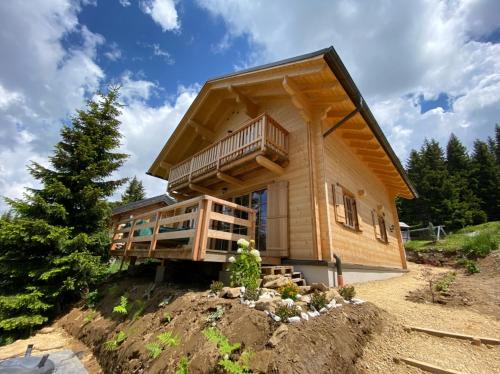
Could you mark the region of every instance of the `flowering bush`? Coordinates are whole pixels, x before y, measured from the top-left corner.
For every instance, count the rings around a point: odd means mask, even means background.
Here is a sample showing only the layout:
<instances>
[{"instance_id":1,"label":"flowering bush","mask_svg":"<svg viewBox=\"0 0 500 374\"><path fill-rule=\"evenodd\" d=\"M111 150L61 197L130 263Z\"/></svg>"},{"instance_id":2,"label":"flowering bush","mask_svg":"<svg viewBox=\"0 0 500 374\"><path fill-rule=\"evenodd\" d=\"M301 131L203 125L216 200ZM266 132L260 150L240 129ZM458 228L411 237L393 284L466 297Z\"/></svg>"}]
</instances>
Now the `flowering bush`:
<instances>
[{"instance_id":1,"label":"flowering bush","mask_svg":"<svg viewBox=\"0 0 500 374\"><path fill-rule=\"evenodd\" d=\"M254 289L258 288L261 274L261 264L262 260L260 256L260 252L253 248L255 244L253 240L249 242L241 238L237 243L239 248L238 249L236 257L231 256L228 260L230 263L229 269L230 273L231 283L234 286L243 286L247 288Z\"/></svg>"},{"instance_id":2,"label":"flowering bush","mask_svg":"<svg viewBox=\"0 0 500 374\"><path fill-rule=\"evenodd\" d=\"M291 281L290 280L287 284L279 288L278 291L283 299L290 299L295 300L297 299L297 295L300 294L300 290L299 286L295 283Z\"/></svg>"}]
</instances>

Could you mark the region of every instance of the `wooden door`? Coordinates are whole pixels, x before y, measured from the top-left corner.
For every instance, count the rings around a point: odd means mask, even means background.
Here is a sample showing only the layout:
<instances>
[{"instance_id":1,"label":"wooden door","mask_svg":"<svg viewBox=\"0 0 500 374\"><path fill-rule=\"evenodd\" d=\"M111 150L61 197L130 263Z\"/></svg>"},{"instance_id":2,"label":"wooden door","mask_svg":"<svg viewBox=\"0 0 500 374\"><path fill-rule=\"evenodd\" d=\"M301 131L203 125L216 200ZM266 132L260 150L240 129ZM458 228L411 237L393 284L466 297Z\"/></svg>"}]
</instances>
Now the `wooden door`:
<instances>
[{"instance_id":1,"label":"wooden door","mask_svg":"<svg viewBox=\"0 0 500 374\"><path fill-rule=\"evenodd\" d=\"M289 242L288 219L288 181L281 181L268 185L267 218L267 256L286 257L289 255Z\"/></svg>"}]
</instances>

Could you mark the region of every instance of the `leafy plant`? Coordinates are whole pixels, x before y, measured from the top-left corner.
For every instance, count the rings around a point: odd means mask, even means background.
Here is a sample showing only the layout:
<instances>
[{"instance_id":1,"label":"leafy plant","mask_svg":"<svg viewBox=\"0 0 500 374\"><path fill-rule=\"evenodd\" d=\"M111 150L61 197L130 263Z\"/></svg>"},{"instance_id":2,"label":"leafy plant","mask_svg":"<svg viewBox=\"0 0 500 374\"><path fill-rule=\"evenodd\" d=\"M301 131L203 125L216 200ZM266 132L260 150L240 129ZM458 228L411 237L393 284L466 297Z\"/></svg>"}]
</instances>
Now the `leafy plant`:
<instances>
[{"instance_id":1,"label":"leafy plant","mask_svg":"<svg viewBox=\"0 0 500 374\"><path fill-rule=\"evenodd\" d=\"M261 291L262 290L256 287L248 287L246 288L245 289L244 297L247 301L248 300L258 301Z\"/></svg>"},{"instance_id":2,"label":"leafy plant","mask_svg":"<svg viewBox=\"0 0 500 374\"><path fill-rule=\"evenodd\" d=\"M217 305L215 311L209 314L208 318L207 316L207 321L211 323L219 320L223 315L225 310L224 306L220 305Z\"/></svg>"},{"instance_id":3,"label":"leafy plant","mask_svg":"<svg viewBox=\"0 0 500 374\"><path fill-rule=\"evenodd\" d=\"M94 320L94 319L97 314L98 313L94 310L90 310L89 313L86 314L84 318L84 322L87 323L88 323Z\"/></svg>"},{"instance_id":4,"label":"leafy plant","mask_svg":"<svg viewBox=\"0 0 500 374\"><path fill-rule=\"evenodd\" d=\"M188 358L185 356L183 356L179 361L176 368L175 374L188 374Z\"/></svg>"},{"instance_id":5,"label":"leafy plant","mask_svg":"<svg viewBox=\"0 0 500 374\"><path fill-rule=\"evenodd\" d=\"M288 283L281 287L280 287L278 291L283 299L289 299L296 300L298 294L300 294L300 290L299 286L295 283L291 281L288 282Z\"/></svg>"},{"instance_id":6,"label":"leafy plant","mask_svg":"<svg viewBox=\"0 0 500 374\"><path fill-rule=\"evenodd\" d=\"M456 277L456 276L455 272L449 272L436 282L434 287L436 291L441 292L448 292L449 288L449 287L454 281Z\"/></svg>"},{"instance_id":7,"label":"leafy plant","mask_svg":"<svg viewBox=\"0 0 500 374\"><path fill-rule=\"evenodd\" d=\"M180 340L178 336L174 335L169 331L167 331L158 335L157 338L160 343L163 347L175 347L179 345L180 344Z\"/></svg>"},{"instance_id":8,"label":"leafy plant","mask_svg":"<svg viewBox=\"0 0 500 374\"><path fill-rule=\"evenodd\" d=\"M158 358L161 354L163 350L161 345L160 344L155 342L151 342L146 344L145 347L148 351L149 355L150 358L154 359Z\"/></svg>"},{"instance_id":9,"label":"leafy plant","mask_svg":"<svg viewBox=\"0 0 500 374\"><path fill-rule=\"evenodd\" d=\"M114 339L107 341L106 341L104 345L106 350L111 351L115 350L126 340L127 336L125 332L121 331L120 331Z\"/></svg>"},{"instance_id":10,"label":"leafy plant","mask_svg":"<svg viewBox=\"0 0 500 374\"><path fill-rule=\"evenodd\" d=\"M289 317L300 316L300 311L296 305L281 304L276 308L275 313L281 320L285 322Z\"/></svg>"},{"instance_id":11,"label":"leafy plant","mask_svg":"<svg viewBox=\"0 0 500 374\"><path fill-rule=\"evenodd\" d=\"M202 331L204 336L210 341L216 344L218 348L221 355L229 355L233 352L237 350L241 347L240 343L231 344L227 338L227 337L223 335L221 331L214 327L210 327Z\"/></svg>"},{"instance_id":12,"label":"leafy plant","mask_svg":"<svg viewBox=\"0 0 500 374\"><path fill-rule=\"evenodd\" d=\"M326 294L323 292L319 292L317 289L312 295L310 305L312 305L318 311L325 307L328 303L327 301Z\"/></svg>"},{"instance_id":13,"label":"leafy plant","mask_svg":"<svg viewBox=\"0 0 500 374\"><path fill-rule=\"evenodd\" d=\"M476 236L468 237L462 247L462 250L465 255L470 258L485 257L491 252L497 249L500 244L498 238L494 235L492 231L484 231L477 234Z\"/></svg>"},{"instance_id":14,"label":"leafy plant","mask_svg":"<svg viewBox=\"0 0 500 374\"><path fill-rule=\"evenodd\" d=\"M170 322L173 318L172 314L171 313L167 311L166 313L165 311L162 317L162 322L165 323L170 323Z\"/></svg>"},{"instance_id":15,"label":"leafy plant","mask_svg":"<svg viewBox=\"0 0 500 374\"><path fill-rule=\"evenodd\" d=\"M85 296L85 304L87 308L95 308L95 307L102 297L97 290L93 290L95 291L88 292Z\"/></svg>"},{"instance_id":16,"label":"leafy plant","mask_svg":"<svg viewBox=\"0 0 500 374\"><path fill-rule=\"evenodd\" d=\"M470 275L481 272L480 271L479 266L478 266L476 261L467 259L462 259L457 262L458 265L465 267L467 273Z\"/></svg>"},{"instance_id":17,"label":"leafy plant","mask_svg":"<svg viewBox=\"0 0 500 374\"><path fill-rule=\"evenodd\" d=\"M253 240L249 242L241 238L237 243L239 247L237 251L238 255L236 257L231 257L227 260L230 262L229 270L230 272L231 284L234 286L243 286L246 288L257 288L259 285L261 274L261 264L262 260L260 256L260 252L254 248L255 243Z\"/></svg>"},{"instance_id":18,"label":"leafy plant","mask_svg":"<svg viewBox=\"0 0 500 374\"><path fill-rule=\"evenodd\" d=\"M213 281L210 286L210 291L215 294L217 294L221 291L224 286L223 282L219 281Z\"/></svg>"},{"instance_id":19,"label":"leafy plant","mask_svg":"<svg viewBox=\"0 0 500 374\"><path fill-rule=\"evenodd\" d=\"M234 361L228 358L223 358L223 359L219 361L219 365L228 373L233 374L245 374L252 373L251 369L246 365L239 360L240 361Z\"/></svg>"},{"instance_id":20,"label":"leafy plant","mask_svg":"<svg viewBox=\"0 0 500 374\"><path fill-rule=\"evenodd\" d=\"M339 293L345 300L350 301L351 299L355 297L356 293L354 286L350 285L345 285L347 286L344 286L339 289Z\"/></svg>"},{"instance_id":21,"label":"leafy plant","mask_svg":"<svg viewBox=\"0 0 500 374\"><path fill-rule=\"evenodd\" d=\"M120 297L120 301L118 305L116 305L113 309L113 313L117 313L123 315L127 315L128 313L128 300L127 296L124 295Z\"/></svg>"}]
</instances>

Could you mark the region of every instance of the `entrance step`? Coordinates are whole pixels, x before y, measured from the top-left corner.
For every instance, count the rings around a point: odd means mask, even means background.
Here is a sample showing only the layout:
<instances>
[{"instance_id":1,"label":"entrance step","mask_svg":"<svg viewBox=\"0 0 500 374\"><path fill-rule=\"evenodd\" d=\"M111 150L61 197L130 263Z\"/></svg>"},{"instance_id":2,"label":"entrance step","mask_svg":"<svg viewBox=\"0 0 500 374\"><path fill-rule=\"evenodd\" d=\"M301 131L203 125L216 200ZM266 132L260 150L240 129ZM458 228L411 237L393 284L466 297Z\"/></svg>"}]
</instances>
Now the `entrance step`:
<instances>
[{"instance_id":1,"label":"entrance step","mask_svg":"<svg viewBox=\"0 0 500 374\"><path fill-rule=\"evenodd\" d=\"M288 266L281 265L277 266L261 266L262 272L262 277L269 275L282 275L290 279L291 281L300 286L306 286L306 281L303 276L302 272L294 271L293 266Z\"/></svg>"}]
</instances>

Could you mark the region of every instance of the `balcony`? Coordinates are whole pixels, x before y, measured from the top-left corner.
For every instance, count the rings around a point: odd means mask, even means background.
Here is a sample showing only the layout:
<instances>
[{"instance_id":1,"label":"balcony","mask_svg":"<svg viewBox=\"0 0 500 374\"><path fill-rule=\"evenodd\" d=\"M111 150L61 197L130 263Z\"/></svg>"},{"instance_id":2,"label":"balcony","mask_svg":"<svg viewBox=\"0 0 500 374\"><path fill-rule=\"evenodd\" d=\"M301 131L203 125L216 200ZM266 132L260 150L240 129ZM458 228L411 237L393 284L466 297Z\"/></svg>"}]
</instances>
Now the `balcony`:
<instances>
[{"instance_id":1,"label":"balcony","mask_svg":"<svg viewBox=\"0 0 500 374\"><path fill-rule=\"evenodd\" d=\"M237 184L241 182L239 178L243 174L257 167L262 166L271 170L280 170L282 165L288 160L288 132L266 113L256 118L251 120L235 131L171 168L168 180L168 191L176 191L193 189L200 185L205 186L197 189L198 192L209 192L203 189L211 185L224 182Z\"/></svg>"},{"instance_id":2,"label":"balcony","mask_svg":"<svg viewBox=\"0 0 500 374\"><path fill-rule=\"evenodd\" d=\"M115 224L112 235L110 255L128 257L225 262L230 255L236 250L236 241L242 238L249 240L254 239L256 214L255 210L227 201L210 196L203 195L191 199L129 218ZM219 250L224 247L228 250Z\"/></svg>"}]
</instances>

